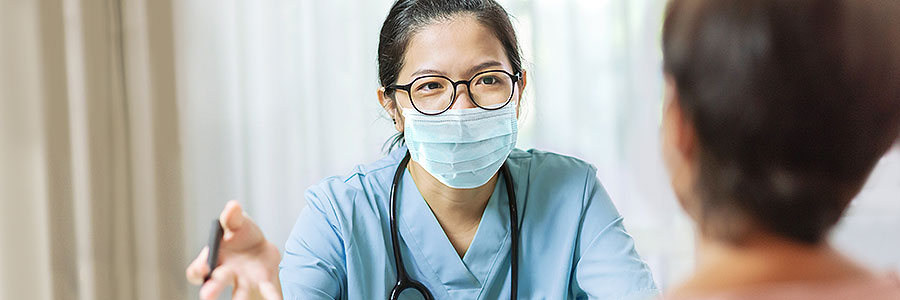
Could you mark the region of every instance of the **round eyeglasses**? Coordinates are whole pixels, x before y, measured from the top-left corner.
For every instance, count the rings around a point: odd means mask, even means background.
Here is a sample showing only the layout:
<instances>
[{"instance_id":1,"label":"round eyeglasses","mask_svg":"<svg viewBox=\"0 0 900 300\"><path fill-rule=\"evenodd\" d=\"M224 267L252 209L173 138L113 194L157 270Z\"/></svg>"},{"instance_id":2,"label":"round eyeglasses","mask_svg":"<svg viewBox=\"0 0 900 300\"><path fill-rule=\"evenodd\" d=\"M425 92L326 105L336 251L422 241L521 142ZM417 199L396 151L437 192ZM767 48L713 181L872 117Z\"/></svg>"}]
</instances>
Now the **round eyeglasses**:
<instances>
[{"instance_id":1,"label":"round eyeglasses","mask_svg":"<svg viewBox=\"0 0 900 300\"><path fill-rule=\"evenodd\" d=\"M510 102L514 93L516 84L521 78L520 72L514 75L502 70L490 70L477 73L468 80L454 81L446 76L436 75L428 75L415 78L411 83L404 85L390 85L385 88L385 92L393 92L397 90L402 90L406 92L414 108L421 113L427 115L438 115L450 109L457 98L456 92L458 85L466 85L468 96L477 107L488 110L500 109Z\"/></svg>"}]
</instances>

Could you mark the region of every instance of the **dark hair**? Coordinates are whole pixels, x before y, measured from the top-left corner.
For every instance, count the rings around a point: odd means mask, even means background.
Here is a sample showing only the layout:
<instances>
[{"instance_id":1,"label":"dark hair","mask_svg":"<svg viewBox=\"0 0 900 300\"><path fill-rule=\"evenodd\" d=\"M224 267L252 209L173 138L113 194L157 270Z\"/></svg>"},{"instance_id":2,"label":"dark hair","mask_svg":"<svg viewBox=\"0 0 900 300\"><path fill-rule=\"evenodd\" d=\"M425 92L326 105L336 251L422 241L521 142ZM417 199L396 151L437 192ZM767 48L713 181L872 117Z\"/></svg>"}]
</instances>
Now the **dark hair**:
<instances>
[{"instance_id":1,"label":"dark hair","mask_svg":"<svg viewBox=\"0 0 900 300\"><path fill-rule=\"evenodd\" d=\"M819 243L859 191L880 158L900 136L900 28L897 21L900 11L896 1L826 0L672 0L668 6L663 32L664 69L677 86L678 103L694 127L698 140L699 177L696 189L700 192L699 221L703 232L739 244L750 229L760 229L805 244Z\"/></svg>"},{"instance_id":2,"label":"dark hair","mask_svg":"<svg viewBox=\"0 0 900 300\"><path fill-rule=\"evenodd\" d=\"M512 67L513 73L518 73L522 71L522 62L519 45L515 31L510 21L509 15L503 7L493 0L397 0L390 10L382 26L378 48L378 72L381 86L396 84L410 38L420 29L437 21L445 21L461 15L470 15L480 22L494 34L501 43ZM389 149L403 142L403 133L398 133L390 141ZM393 97L393 91L387 91L386 96Z\"/></svg>"}]
</instances>

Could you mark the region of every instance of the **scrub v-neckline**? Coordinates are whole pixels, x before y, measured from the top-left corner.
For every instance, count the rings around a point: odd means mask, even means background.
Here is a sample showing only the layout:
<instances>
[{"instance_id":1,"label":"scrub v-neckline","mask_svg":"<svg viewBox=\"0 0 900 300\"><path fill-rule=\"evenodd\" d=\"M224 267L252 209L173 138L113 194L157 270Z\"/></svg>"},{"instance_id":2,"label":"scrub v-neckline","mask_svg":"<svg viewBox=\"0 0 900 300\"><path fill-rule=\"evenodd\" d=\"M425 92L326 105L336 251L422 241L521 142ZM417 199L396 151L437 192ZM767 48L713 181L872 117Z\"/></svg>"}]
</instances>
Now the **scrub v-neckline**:
<instances>
[{"instance_id":1,"label":"scrub v-neckline","mask_svg":"<svg viewBox=\"0 0 900 300\"><path fill-rule=\"evenodd\" d=\"M404 171L399 193L398 207L400 218L400 231L401 239L413 255L416 262L424 274L433 273L437 281L443 284L449 294L454 298L474 299L478 296L488 278L494 271L499 261L509 253L509 212L504 179L501 175L486 206L476 233L465 254L461 259L426 202L419 192L409 172Z\"/></svg>"}]
</instances>

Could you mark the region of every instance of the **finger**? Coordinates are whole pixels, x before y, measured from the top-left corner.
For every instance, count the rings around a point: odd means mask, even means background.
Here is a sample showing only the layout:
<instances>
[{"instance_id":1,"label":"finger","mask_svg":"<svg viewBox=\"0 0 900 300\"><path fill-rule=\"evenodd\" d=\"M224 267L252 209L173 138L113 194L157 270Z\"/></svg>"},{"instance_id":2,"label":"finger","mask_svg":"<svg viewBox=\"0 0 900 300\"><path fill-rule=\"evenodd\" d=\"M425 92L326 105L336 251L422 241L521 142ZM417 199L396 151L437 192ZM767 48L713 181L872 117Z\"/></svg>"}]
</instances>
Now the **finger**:
<instances>
[{"instance_id":1,"label":"finger","mask_svg":"<svg viewBox=\"0 0 900 300\"><path fill-rule=\"evenodd\" d=\"M267 282L261 282L258 287L263 299L268 300L282 300L281 292L274 283L266 281Z\"/></svg>"},{"instance_id":2,"label":"finger","mask_svg":"<svg viewBox=\"0 0 900 300\"><path fill-rule=\"evenodd\" d=\"M198 285L202 284L204 277L208 274L209 270L209 266L207 264L208 251L209 251L208 247L204 247L199 254L190 264L186 270L186 278L191 284Z\"/></svg>"},{"instance_id":3,"label":"finger","mask_svg":"<svg viewBox=\"0 0 900 300\"><path fill-rule=\"evenodd\" d=\"M235 283L236 274L234 272L228 265L224 265L216 268L213 272L209 280L201 286L200 294L200 298L206 300L212 300L217 298L226 287Z\"/></svg>"},{"instance_id":4,"label":"finger","mask_svg":"<svg viewBox=\"0 0 900 300\"><path fill-rule=\"evenodd\" d=\"M237 201L229 201L226 205L221 214L219 220L225 230L221 247L239 252L258 245L265 240L262 232L259 228L243 211Z\"/></svg>"},{"instance_id":5,"label":"finger","mask_svg":"<svg viewBox=\"0 0 900 300\"><path fill-rule=\"evenodd\" d=\"M219 220L226 234L224 238L226 240L230 240L232 235L234 231L239 231L243 225L244 221L244 216L242 208L238 202L234 200L228 202L220 215Z\"/></svg>"},{"instance_id":6,"label":"finger","mask_svg":"<svg viewBox=\"0 0 900 300\"><path fill-rule=\"evenodd\" d=\"M236 285L232 296L232 300L249 300L252 290L252 286L244 280L239 279Z\"/></svg>"}]
</instances>

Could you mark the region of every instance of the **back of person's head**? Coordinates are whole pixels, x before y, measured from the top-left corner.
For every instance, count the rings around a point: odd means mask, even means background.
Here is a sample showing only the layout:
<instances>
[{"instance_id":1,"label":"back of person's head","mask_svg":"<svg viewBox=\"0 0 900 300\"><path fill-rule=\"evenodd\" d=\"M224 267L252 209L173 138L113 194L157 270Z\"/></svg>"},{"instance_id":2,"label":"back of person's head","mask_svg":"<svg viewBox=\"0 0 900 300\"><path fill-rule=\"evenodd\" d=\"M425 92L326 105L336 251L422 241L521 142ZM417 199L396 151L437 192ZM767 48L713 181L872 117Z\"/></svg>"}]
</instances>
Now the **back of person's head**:
<instances>
[{"instance_id":1,"label":"back of person's head","mask_svg":"<svg viewBox=\"0 0 900 300\"><path fill-rule=\"evenodd\" d=\"M740 243L750 226L804 244L818 244L837 222L882 156L897 141L900 128L900 0L672 0L667 11L663 35L664 69L676 89L677 104L692 127L697 141L697 215L702 231L730 242Z\"/></svg>"}]
</instances>

